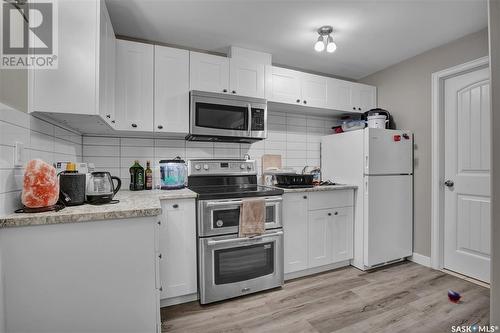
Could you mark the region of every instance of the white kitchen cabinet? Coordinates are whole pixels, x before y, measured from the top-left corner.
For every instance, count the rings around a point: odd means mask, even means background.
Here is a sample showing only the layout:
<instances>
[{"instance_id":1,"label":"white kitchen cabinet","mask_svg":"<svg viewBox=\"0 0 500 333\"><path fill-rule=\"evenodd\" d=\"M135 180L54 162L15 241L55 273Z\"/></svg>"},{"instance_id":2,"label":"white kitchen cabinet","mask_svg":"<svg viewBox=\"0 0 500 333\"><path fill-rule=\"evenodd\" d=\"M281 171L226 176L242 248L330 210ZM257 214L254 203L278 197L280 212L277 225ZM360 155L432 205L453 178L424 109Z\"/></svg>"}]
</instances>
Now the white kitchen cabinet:
<instances>
[{"instance_id":1,"label":"white kitchen cabinet","mask_svg":"<svg viewBox=\"0 0 500 333\"><path fill-rule=\"evenodd\" d=\"M332 256L333 262L339 262L345 260L353 259L353 242L354 238L353 229L353 207L342 207L333 209L333 218L331 222L332 230Z\"/></svg>"},{"instance_id":2,"label":"white kitchen cabinet","mask_svg":"<svg viewBox=\"0 0 500 333\"><path fill-rule=\"evenodd\" d=\"M266 66L266 76L267 80L266 85L266 99L272 102L291 104L295 104L297 105L302 103L301 90L301 79L302 73L298 71L288 69L274 66Z\"/></svg>"},{"instance_id":3,"label":"white kitchen cabinet","mask_svg":"<svg viewBox=\"0 0 500 333\"><path fill-rule=\"evenodd\" d=\"M236 58L230 58L230 92L239 95L260 98L265 98L265 65L253 62L243 58L240 59Z\"/></svg>"},{"instance_id":4,"label":"white kitchen cabinet","mask_svg":"<svg viewBox=\"0 0 500 333\"><path fill-rule=\"evenodd\" d=\"M333 268L336 265L345 265L353 256L353 213L354 189L339 190L295 193L285 193L283 199L284 258L284 271L288 278L302 276Z\"/></svg>"},{"instance_id":5,"label":"white kitchen cabinet","mask_svg":"<svg viewBox=\"0 0 500 333\"><path fill-rule=\"evenodd\" d=\"M307 245L308 224L307 225L308 215L308 201L305 193L289 193L284 195L283 204L283 213L284 245L284 270L285 274L306 269L308 266L308 249Z\"/></svg>"},{"instance_id":6,"label":"white kitchen cabinet","mask_svg":"<svg viewBox=\"0 0 500 333\"><path fill-rule=\"evenodd\" d=\"M100 88L99 101L99 113L104 120L112 127L115 128L115 90L116 68L116 40L115 35L107 9L103 0L100 4L101 9L100 12L100 56L98 65L99 67L99 84Z\"/></svg>"},{"instance_id":7,"label":"white kitchen cabinet","mask_svg":"<svg viewBox=\"0 0 500 333\"><path fill-rule=\"evenodd\" d=\"M124 40L117 40L117 50L116 97L116 130L148 132L153 132L153 58L154 46L150 44L141 43Z\"/></svg>"},{"instance_id":8,"label":"white kitchen cabinet","mask_svg":"<svg viewBox=\"0 0 500 333\"><path fill-rule=\"evenodd\" d=\"M155 45L154 86L154 132L187 134L189 131L189 52L190 51Z\"/></svg>"},{"instance_id":9,"label":"white kitchen cabinet","mask_svg":"<svg viewBox=\"0 0 500 333\"><path fill-rule=\"evenodd\" d=\"M139 217L126 219L18 227L0 229L0 262L3 315L5 319L5 326L0 328L1 332L22 332L27 333L50 332L65 332L69 333L88 332L160 332L158 297L155 285L155 267L156 249L154 240L158 231L158 217Z\"/></svg>"},{"instance_id":10,"label":"white kitchen cabinet","mask_svg":"<svg viewBox=\"0 0 500 333\"><path fill-rule=\"evenodd\" d=\"M301 94L302 104L312 107L323 108L327 108L327 83L328 81L326 77L306 73L302 73L301 78Z\"/></svg>"},{"instance_id":11,"label":"white kitchen cabinet","mask_svg":"<svg viewBox=\"0 0 500 333\"><path fill-rule=\"evenodd\" d=\"M328 108L329 108L341 111L363 113L371 109L376 108L376 87L358 83L335 79L329 79L328 84Z\"/></svg>"},{"instance_id":12,"label":"white kitchen cabinet","mask_svg":"<svg viewBox=\"0 0 500 333\"><path fill-rule=\"evenodd\" d=\"M180 297L197 293L197 277L196 232L195 199L180 199L178 200L166 200L162 201L162 209L163 213L160 231L160 251L162 258L160 261L160 275L162 290L161 295L161 299Z\"/></svg>"},{"instance_id":13,"label":"white kitchen cabinet","mask_svg":"<svg viewBox=\"0 0 500 333\"><path fill-rule=\"evenodd\" d=\"M221 93L225 92L226 93L230 92L229 71L229 58L221 56L195 52L190 52L190 89L211 92Z\"/></svg>"}]
</instances>

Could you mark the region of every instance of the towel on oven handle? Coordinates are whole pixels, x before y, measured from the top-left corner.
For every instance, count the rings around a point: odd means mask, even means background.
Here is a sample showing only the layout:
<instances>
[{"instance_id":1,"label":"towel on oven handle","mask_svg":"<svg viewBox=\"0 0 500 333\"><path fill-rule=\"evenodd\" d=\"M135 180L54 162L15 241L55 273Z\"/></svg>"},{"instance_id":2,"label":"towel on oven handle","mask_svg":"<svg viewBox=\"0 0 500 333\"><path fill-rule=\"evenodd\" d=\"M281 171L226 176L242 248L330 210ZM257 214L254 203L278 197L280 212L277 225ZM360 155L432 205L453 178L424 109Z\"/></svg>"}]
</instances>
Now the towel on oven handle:
<instances>
[{"instance_id":1,"label":"towel on oven handle","mask_svg":"<svg viewBox=\"0 0 500 333\"><path fill-rule=\"evenodd\" d=\"M239 237L249 237L261 235L265 232L265 216L266 212L264 199L256 198L258 199L243 199L241 204L239 224Z\"/></svg>"}]
</instances>

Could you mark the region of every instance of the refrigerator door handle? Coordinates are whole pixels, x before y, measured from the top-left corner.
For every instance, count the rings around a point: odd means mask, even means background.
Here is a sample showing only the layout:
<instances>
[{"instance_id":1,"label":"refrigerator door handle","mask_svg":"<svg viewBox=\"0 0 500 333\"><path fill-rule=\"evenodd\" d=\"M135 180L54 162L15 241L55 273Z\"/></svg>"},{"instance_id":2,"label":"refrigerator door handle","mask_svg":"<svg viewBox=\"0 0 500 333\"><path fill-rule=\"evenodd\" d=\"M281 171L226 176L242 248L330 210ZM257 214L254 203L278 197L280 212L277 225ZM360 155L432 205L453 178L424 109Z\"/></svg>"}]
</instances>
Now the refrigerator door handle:
<instances>
[{"instance_id":1,"label":"refrigerator door handle","mask_svg":"<svg viewBox=\"0 0 500 333\"><path fill-rule=\"evenodd\" d=\"M365 155L365 170L368 171L369 169L369 160L368 155Z\"/></svg>"}]
</instances>

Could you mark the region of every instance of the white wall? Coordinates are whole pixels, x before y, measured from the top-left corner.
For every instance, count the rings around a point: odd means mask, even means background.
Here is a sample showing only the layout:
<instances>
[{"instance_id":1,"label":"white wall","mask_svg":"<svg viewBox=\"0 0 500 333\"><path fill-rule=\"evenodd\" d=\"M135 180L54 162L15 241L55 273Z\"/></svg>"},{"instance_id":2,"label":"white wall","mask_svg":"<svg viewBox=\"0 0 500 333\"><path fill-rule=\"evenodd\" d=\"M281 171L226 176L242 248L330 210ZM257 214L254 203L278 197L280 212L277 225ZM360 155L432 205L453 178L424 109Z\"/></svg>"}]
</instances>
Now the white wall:
<instances>
[{"instance_id":1,"label":"white wall","mask_svg":"<svg viewBox=\"0 0 500 333\"><path fill-rule=\"evenodd\" d=\"M6 215L10 213L21 206L20 195L22 187L24 168L14 168L14 147L16 142L20 142L25 144L25 160L38 158L50 163L57 161L72 161L77 162L81 161L82 149L82 137L78 134L48 123L23 112L15 110L5 105L0 104L0 216Z\"/></svg>"},{"instance_id":2,"label":"white wall","mask_svg":"<svg viewBox=\"0 0 500 333\"><path fill-rule=\"evenodd\" d=\"M492 238L491 242L492 246L491 293L490 299L491 303L490 314L490 323L496 325L500 325L500 1L496 0L489 0L489 31L490 53L491 82L492 112L492 206Z\"/></svg>"},{"instance_id":3,"label":"white wall","mask_svg":"<svg viewBox=\"0 0 500 333\"><path fill-rule=\"evenodd\" d=\"M94 163L99 170L107 170L123 179L125 188L129 186L129 169L136 158L144 168L147 160L151 160L155 169L155 184L158 184L158 160L163 159L171 159L179 156L185 159L208 158L241 158L247 153L257 161L258 171L261 175L261 155L266 154L281 154L284 166L300 171L305 165L316 166L320 165L320 140L321 136L331 133L331 127L337 122L331 117L306 116L276 112L270 112L268 119L268 139L251 144L188 142L181 139L169 139L139 138L83 136L83 161Z\"/></svg>"}]
</instances>

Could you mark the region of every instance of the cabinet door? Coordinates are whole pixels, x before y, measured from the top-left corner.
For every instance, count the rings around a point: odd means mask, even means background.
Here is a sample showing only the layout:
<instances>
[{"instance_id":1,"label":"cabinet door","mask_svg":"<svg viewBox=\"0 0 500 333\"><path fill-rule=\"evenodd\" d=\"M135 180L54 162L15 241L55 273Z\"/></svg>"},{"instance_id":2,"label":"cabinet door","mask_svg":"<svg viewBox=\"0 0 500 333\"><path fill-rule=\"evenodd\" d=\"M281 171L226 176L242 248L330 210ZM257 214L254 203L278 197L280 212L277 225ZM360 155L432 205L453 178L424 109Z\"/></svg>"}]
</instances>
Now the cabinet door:
<instances>
[{"instance_id":1,"label":"cabinet door","mask_svg":"<svg viewBox=\"0 0 500 333\"><path fill-rule=\"evenodd\" d=\"M371 109L376 107L376 88L372 86L361 84L354 83L352 86L351 96L353 107L355 107L357 112L365 112Z\"/></svg>"},{"instance_id":2,"label":"cabinet door","mask_svg":"<svg viewBox=\"0 0 500 333\"><path fill-rule=\"evenodd\" d=\"M197 90L222 93L223 92L229 92L229 59L226 57L194 52L190 52L190 90Z\"/></svg>"},{"instance_id":3,"label":"cabinet door","mask_svg":"<svg viewBox=\"0 0 500 333\"><path fill-rule=\"evenodd\" d=\"M327 78L316 75L309 74L303 73L301 77L301 88L302 104L308 106L314 107L323 108L327 107Z\"/></svg>"},{"instance_id":4,"label":"cabinet door","mask_svg":"<svg viewBox=\"0 0 500 333\"><path fill-rule=\"evenodd\" d=\"M154 132L161 132L187 134L189 131L189 51L160 46L155 46L155 84L154 107Z\"/></svg>"},{"instance_id":5,"label":"cabinet door","mask_svg":"<svg viewBox=\"0 0 500 333\"><path fill-rule=\"evenodd\" d=\"M341 111L352 112L357 112L357 109L353 106L352 101L352 89L353 85L351 82L347 81L330 78L328 81L328 108Z\"/></svg>"},{"instance_id":6,"label":"cabinet door","mask_svg":"<svg viewBox=\"0 0 500 333\"><path fill-rule=\"evenodd\" d=\"M269 101L292 104L298 104L302 103L301 90L301 73L297 71L291 70L285 68L270 66L266 66L266 71L270 71L270 75L266 73L267 80L266 85L266 97Z\"/></svg>"},{"instance_id":7,"label":"cabinet door","mask_svg":"<svg viewBox=\"0 0 500 333\"><path fill-rule=\"evenodd\" d=\"M151 132L153 128L153 45L122 40L117 40L117 50L116 97L116 129L120 130L135 131L144 131Z\"/></svg>"},{"instance_id":8,"label":"cabinet door","mask_svg":"<svg viewBox=\"0 0 500 333\"><path fill-rule=\"evenodd\" d=\"M353 207L345 207L343 208L338 208L334 209L332 225L332 238L333 262L337 262L353 259Z\"/></svg>"},{"instance_id":9,"label":"cabinet door","mask_svg":"<svg viewBox=\"0 0 500 333\"><path fill-rule=\"evenodd\" d=\"M76 0L78 1L59 1L57 13L58 17L58 68L53 70L30 70L31 82L31 100L30 111L93 115L98 115L97 105L98 106L97 87L99 79L97 62L99 58L98 44L95 37L99 35L97 30L99 26L98 1Z\"/></svg>"},{"instance_id":10,"label":"cabinet door","mask_svg":"<svg viewBox=\"0 0 500 333\"><path fill-rule=\"evenodd\" d=\"M283 218L284 240L284 273L290 273L307 269L307 255L308 251L307 244L307 223L308 200L306 195L299 193L291 193L289 194L285 194L283 200Z\"/></svg>"},{"instance_id":11,"label":"cabinet door","mask_svg":"<svg viewBox=\"0 0 500 333\"><path fill-rule=\"evenodd\" d=\"M162 201L162 207L163 215L160 234L160 250L162 257L160 264L160 275L162 288L161 297L162 299L175 297L192 294L197 292L196 220L195 213L195 203L194 199L185 199L181 200L170 200Z\"/></svg>"},{"instance_id":12,"label":"cabinet door","mask_svg":"<svg viewBox=\"0 0 500 333\"><path fill-rule=\"evenodd\" d=\"M265 98L265 64L259 64L243 59L233 59L230 60L230 92L235 94L259 98Z\"/></svg>"},{"instance_id":13,"label":"cabinet door","mask_svg":"<svg viewBox=\"0 0 500 333\"><path fill-rule=\"evenodd\" d=\"M100 77L99 88L99 98L100 102L99 107L99 113L106 122L113 127L115 127L115 86L116 64L116 40L115 35L107 9L104 1L100 2L101 7L100 16L100 41L99 45L100 49L99 72Z\"/></svg>"},{"instance_id":14,"label":"cabinet door","mask_svg":"<svg viewBox=\"0 0 500 333\"><path fill-rule=\"evenodd\" d=\"M308 222L308 260L309 264L308 267L311 268L326 265L332 263L332 234L333 214L332 210L329 209L325 210L309 211Z\"/></svg>"}]
</instances>

